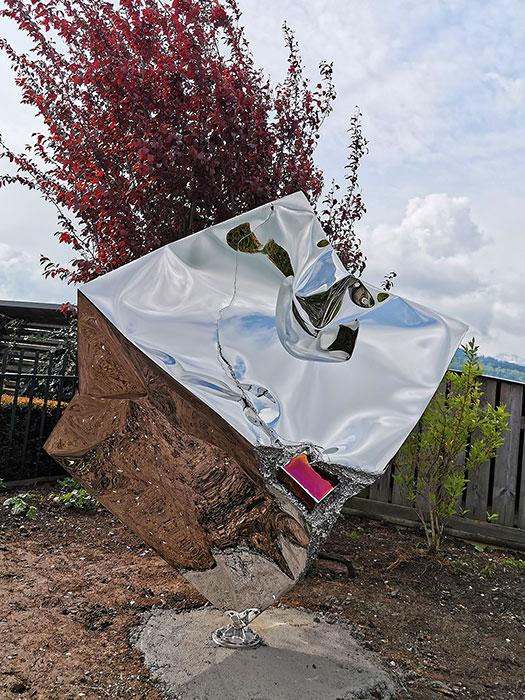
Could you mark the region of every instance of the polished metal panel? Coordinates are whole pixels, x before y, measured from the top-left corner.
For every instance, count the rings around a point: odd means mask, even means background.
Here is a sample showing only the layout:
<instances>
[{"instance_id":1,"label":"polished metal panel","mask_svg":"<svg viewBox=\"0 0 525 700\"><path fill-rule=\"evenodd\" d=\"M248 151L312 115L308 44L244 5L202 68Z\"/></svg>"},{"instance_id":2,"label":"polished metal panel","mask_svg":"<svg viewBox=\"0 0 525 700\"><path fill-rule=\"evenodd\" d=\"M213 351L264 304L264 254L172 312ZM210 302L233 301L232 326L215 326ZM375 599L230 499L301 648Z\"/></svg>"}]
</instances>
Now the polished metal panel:
<instances>
[{"instance_id":1,"label":"polished metal panel","mask_svg":"<svg viewBox=\"0 0 525 700\"><path fill-rule=\"evenodd\" d=\"M222 416L253 445L275 445L305 442L319 447L328 461L376 474L381 473L417 421L431 397L466 329L465 325L383 291L349 276L330 245L317 245L327 240L305 196L299 192L162 248L85 285L81 290L121 333L175 379ZM245 227L240 236L227 235L238 226ZM315 303L315 297L324 294L327 300ZM235 240L241 240L246 237L235 251Z\"/></svg>"},{"instance_id":2,"label":"polished metal panel","mask_svg":"<svg viewBox=\"0 0 525 700\"><path fill-rule=\"evenodd\" d=\"M109 509L154 548L213 603L224 609L265 609L299 580L323 543L346 499L374 481L414 426L437 387L466 327L460 323L376 288L348 273L334 253L305 197L298 192L162 248L85 285L79 295L79 389L45 447Z\"/></svg>"}]
</instances>

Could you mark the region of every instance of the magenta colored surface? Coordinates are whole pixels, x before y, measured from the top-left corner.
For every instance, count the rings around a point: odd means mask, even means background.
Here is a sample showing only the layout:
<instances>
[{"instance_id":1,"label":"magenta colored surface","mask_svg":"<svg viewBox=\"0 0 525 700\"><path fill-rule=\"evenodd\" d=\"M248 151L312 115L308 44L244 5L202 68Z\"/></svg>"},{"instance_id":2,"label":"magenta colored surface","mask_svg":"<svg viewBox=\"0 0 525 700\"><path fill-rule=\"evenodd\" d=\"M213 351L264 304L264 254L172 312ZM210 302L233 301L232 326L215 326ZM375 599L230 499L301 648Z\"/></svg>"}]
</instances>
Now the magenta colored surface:
<instances>
[{"instance_id":1,"label":"magenta colored surface","mask_svg":"<svg viewBox=\"0 0 525 700\"><path fill-rule=\"evenodd\" d=\"M333 487L328 481L324 479L309 465L308 460L304 453L294 458L283 468L293 479L299 483L304 490L312 496L315 500L320 501Z\"/></svg>"}]
</instances>

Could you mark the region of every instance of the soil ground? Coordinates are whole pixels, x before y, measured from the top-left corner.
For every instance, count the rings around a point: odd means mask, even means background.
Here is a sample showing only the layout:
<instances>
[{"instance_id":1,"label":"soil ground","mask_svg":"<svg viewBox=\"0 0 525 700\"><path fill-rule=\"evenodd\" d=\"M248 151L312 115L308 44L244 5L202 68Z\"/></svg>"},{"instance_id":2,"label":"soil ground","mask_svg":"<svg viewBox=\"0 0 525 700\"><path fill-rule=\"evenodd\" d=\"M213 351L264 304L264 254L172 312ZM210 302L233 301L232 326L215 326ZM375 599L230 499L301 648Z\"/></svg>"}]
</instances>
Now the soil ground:
<instances>
[{"instance_id":1,"label":"soil ground","mask_svg":"<svg viewBox=\"0 0 525 700\"><path fill-rule=\"evenodd\" d=\"M420 532L346 516L335 528L324 550L346 555L352 558L356 578L346 579L343 565L318 560L303 581L281 600L284 605L314 610L329 623L342 618L351 621L356 639L379 654L387 668L399 678L401 699L432 700L450 697L484 700L523 700L525 696L525 582L524 555L446 538L437 557L423 552ZM36 521L9 515L7 508L0 508L0 698L34 698L38 700L57 700L110 698L160 700L137 651L131 648L127 638L141 611L157 606L181 610L203 606L207 602L138 538L103 509L69 510L52 502L50 485L33 488L38 515Z\"/></svg>"}]
</instances>

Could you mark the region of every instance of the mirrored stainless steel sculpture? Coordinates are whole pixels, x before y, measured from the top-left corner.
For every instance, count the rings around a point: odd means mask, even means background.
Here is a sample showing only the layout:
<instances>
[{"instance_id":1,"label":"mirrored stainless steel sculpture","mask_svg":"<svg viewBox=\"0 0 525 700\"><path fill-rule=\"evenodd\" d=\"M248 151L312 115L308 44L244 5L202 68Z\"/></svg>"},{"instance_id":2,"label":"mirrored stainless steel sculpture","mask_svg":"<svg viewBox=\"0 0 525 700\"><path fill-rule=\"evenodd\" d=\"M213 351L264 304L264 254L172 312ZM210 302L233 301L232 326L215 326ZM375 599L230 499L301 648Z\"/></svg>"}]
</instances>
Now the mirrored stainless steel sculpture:
<instances>
[{"instance_id":1,"label":"mirrored stainless steel sculpture","mask_svg":"<svg viewBox=\"0 0 525 700\"><path fill-rule=\"evenodd\" d=\"M214 634L216 643L253 647L258 638L242 627L297 583L319 550L345 501L378 478L423 412L466 329L465 325L371 286L348 274L335 255L305 197L299 192L171 244L86 284L79 293L79 390L46 444L46 449L102 503L148 543L216 606L228 610L232 624Z\"/></svg>"}]
</instances>

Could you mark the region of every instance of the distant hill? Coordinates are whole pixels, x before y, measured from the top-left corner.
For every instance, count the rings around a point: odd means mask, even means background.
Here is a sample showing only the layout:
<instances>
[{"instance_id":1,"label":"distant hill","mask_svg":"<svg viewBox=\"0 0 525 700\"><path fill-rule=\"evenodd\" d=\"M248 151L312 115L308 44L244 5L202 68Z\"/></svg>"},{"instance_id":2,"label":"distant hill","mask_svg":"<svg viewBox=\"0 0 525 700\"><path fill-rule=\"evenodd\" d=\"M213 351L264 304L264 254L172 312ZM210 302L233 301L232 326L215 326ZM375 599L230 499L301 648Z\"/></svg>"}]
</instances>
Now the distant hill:
<instances>
[{"instance_id":1,"label":"distant hill","mask_svg":"<svg viewBox=\"0 0 525 700\"><path fill-rule=\"evenodd\" d=\"M479 355L479 361L483 368L483 373L491 376L515 381L525 383L525 364L520 364L506 360ZM458 349L455 354L450 365L450 369L460 370L464 362L464 354L462 350ZM521 361L516 355L511 358Z\"/></svg>"},{"instance_id":2,"label":"distant hill","mask_svg":"<svg viewBox=\"0 0 525 700\"><path fill-rule=\"evenodd\" d=\"M500 361L507 362L518 365L525 366L525 358L514 354L505 353L501 353L497 355L495 359Z\"/></svg>"}]
</instances>

